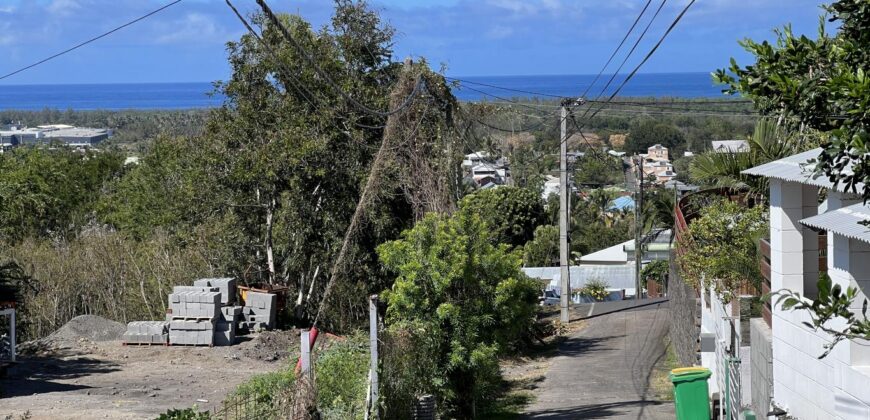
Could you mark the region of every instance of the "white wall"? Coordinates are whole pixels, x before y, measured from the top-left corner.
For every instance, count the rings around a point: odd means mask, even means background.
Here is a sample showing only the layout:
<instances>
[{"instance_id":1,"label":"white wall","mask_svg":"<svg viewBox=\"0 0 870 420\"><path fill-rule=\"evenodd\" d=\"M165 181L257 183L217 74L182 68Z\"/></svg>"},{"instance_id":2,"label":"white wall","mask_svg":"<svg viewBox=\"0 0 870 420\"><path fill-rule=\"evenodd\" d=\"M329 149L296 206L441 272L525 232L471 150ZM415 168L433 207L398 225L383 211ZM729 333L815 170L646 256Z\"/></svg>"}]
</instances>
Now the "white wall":
<instances>
[{"instance_id":1,"label":"white wall","mask_svg":"<svg viewBox=\"0 0 870 420\"><path fill-rule=\"evenodd\" d=\"M811 320L805 311L784 311L774 306L772 322L773 376L773 400L775 404L787 410L790 415L800 419L870 419L870 348L847 342L840 343L828 357L818 360L830 338L826 333L814 331L801 323ZM771 180L771 290L785 288L812 295L815 288L809 283L817 273L813 271L813 261L818 257L811 243L817 234L799 224L799 219L811 215L814 203L815 189L797 184ZM870 285L870 245L829 233L828 244L828 272L834 282L844 288L850 285ZM852 198L836 192L829 192L829 211L854 202Z\"/></svg>"}]
</instances>

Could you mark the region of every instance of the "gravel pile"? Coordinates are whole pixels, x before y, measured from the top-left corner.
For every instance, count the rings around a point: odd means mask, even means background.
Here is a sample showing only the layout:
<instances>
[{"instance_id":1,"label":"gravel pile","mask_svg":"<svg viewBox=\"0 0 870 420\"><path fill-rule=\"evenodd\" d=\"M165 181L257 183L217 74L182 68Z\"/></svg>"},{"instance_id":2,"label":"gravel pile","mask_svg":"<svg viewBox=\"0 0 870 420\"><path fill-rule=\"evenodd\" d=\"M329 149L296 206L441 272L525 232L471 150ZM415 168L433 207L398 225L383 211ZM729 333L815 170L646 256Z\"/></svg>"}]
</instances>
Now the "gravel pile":
<instances>
[{"instance_id":1,"label":"gravel pile","mask_svg":"<svg viewBox=\"0 0 870 420\"><path fill-rule=\"evenodd\" d=\"M72 319L62 327L47 337L51 342L61 344L70 344L79 342L82 338L97 342L119 340L126 330L126 325L95 315L81 315Z\"/></svg>"}]
</instances>

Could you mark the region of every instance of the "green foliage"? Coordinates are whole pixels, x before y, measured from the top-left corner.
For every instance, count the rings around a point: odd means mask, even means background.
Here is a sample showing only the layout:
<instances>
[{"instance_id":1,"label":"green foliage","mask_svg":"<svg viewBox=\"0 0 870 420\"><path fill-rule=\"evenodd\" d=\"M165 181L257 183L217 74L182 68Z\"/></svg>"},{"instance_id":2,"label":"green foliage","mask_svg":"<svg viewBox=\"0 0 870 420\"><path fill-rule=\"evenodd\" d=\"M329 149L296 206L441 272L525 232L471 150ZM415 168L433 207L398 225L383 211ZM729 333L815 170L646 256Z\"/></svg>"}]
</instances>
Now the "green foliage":
<instances>
[{"instance_id":1,"label":"green foliage","mask_svg":"<svg viewBox=\"0 0 870 420\"><path fill-rule=\"evenodd\" d=\"M575 183L583 185L608 185L623 184L625 181L623 163L621 159L602 153L590 149L585 157L579 158L575 165L575 170L574 179Z\"/></svg>"},{"instance_id":2,"label":"green foliage","mask_svg":"<svg viewBox=\"0 0 870 420\"><path fill-rule=\"evenodd\" d=\"M498 355L518 344L518 340L528 333L533 321L539 289L535 283L520 271L520 259L517 253L508 253L506 245L494 245L490 239L489 226L476 214L465 211L450 217L429 214L413 228L403 233L401 239L383 244L377 249L385 267L398 275L393 287L382 295L388 305L386 321L391 324L404 323L426 330L436 344L434 353L442 369L430 373L431 392L443 400L441 406L450 415L462 417L473 416L477 405L486 403L485 398L499 381Z\"/></svg>"},{"instance_id":3,"label":"green foliage","mask_svg":"<svg viewBox=\"0 0 870 420\"><path fill-rule=\"evenodd\" d=\"M679 239L678 247L686 251L676 258L683 278L696 283L702 281L705 288L712 288L726 302L730 301L737 289L745 285L751 285L759 289L761 275L758 267L757 240L768 232L768 215L763 205L750 208L726 199L719 199L707 207L699 218L695 219L689 226L687 233Z\"/></svg>"},{"instance_id":4,"label":"green foliage","mask_svg":"<svg viewBox=\"0 0 870 420\"><path fill-rule=\"evenodd\" d=\"M669 262L665 260L657 260L651 262L642 268L641 275L643 279L652 279L662 286L669 275Z\"/></svg>"},{"instance_id":5,"label":"green foliage","mask_svg":"<svg viewBox=\"0 0 870 420\"><path fill-rule=\"evenodd\" d=\"M803 137L791 133L779 127L773 122L768 119L762 119L757 123L753 134L748 141L750 148L749 152L737 153L718 153L714 151L709 151L695 156L691 162L690 171L692 182L711 187L723 187L758 194L766 194L768 183L767 179L745 175L740 172L747 169L792 155L805 150L813 145L803 141Z\"/></svg>"},{"instance_id":6,"label":"green foliage","mask_svg":"<svg viewBox=\"0 0 870 420\"><path fill-rule=\"evenodd\" d=\"M571 225L569 245L573 255L585 255L620 243L633 237L632 228L633 216L632 212L606 212L606 208L610 205L610 199L614 195L604 191L590 194L590 200L578 199L572 199Z\"/></svg>"},{"instance_id":7,"label":"green foliage","mask_svg":"<svg viewBox=\"0 0 870 420\"><path fill-rule=\"evenodd\" d=\"M95 202L104 183L120 174L123 160L121 156L113 153L80 153L67 149L50 150L22 147L0 155L0 241L15 242L29 236L47 237L51 235L64 234L78 230L90 221Z\"/></svg>"},{"instance_id":8,"label":"green foliage","mask_svg":"<svg viewBox=\"0 0 870 420\"><path fill-rule=\"evenodd\" d=\"M656 144L660 144L669 149L669 157L681 156L686 147L686 140L683 133L677 127L672 124L664 123L659 120L649 119L642 119L632 124L629 134L626 140L625 151L632 153L646 153L648 148Z\"/></svg>"},{"instance_id":9,"label":"green foliage","mask_svg":"<svg viewBox=\"0 0 870 420\"><path fill-rule=\"evenodd\" d=\"M838 343L844 340L856 339L867 340L870 336L870 319L867 318L868 300L864 297L860 315L851 309L860 292L856 287L848 287L844 291L841 285L833 283L827 273L821 273L817 283L818 295L816 299L806 299L798 293L785 289L773 292L763 299L770 299L777 296L775 304L780 306L782 310L800 310L807 311L810 316L811 321L802 323L807 327L816 330L821 330L831 335L831 341L824 344L825 351L818 359L826 357ZM833 327L838 324L842 325L842 321L846 321L842 327ZM836 324L831 323L835 320L840 321Z\"/></svg>"},{"instance_id":10,"label":"green foliage","mask_svg":"<svg viewBox=\"0 0 870 420\"><path fill-rule=\"evenodd\" d=\"M544 223L546 218L539 194L527 189L512 187L502 187L494 189L478 191L465 197L460 203L460 213L468 215L477 215L490 226L493 241L514 247L522 245L533 238L535 229L540 225Z\"/></svg>"},{"instance_id":11,"label":"green foliage","mask_svg":"<svg viewBox=\"0 0 870 420\"><path fill-rule=\"evenodd\" d=\"M212 418L209 412L202 412L196 409L196 406L191 408L181 409L170 409L158 416L155 420L209 420Z\"/></svg>"},{"instance_id":12,"label":"green foliage","mask_svg":"<svg viewBox=\"0 0 870 420\"><path fill-rule=\"evenodd\" d=\"M523 248L523 264L527 267L536 267L559 266L559 230L557 226L549 225L537 226L535 230L533 239L525 244Z\"/></svg>"},{"instance_id":13,"label":"green foliage","mask_svg":"<svg viewBox=\"0 0 870 420\"><path fill-rule=\"evenodd\" d=\"M315 373L317 393L317 406L324 419L360 419L364 418L369 362L370 358L368 336L360 334L355 334L342 341L332 343L326 351L318 355L315 365Z\"/></svg>"},{"instance_id":14,"label":"green foliage","mask_svg":"<svg viewBox=\"0 0 870 420\"><path fill-rule=\"evenodd\" d=\"M833 2L825 8L830 17L829 21L839 24L839 31L833 36L826 33L824 17L820 18L817 39L794 35L789 25L775 31L777 39L774 43L745 40L740 43L756 60L753 64L742 67L733 58L729 67L715 72L714 79L726 85L725 93L743 95L752 99L757 110L802 133L820 131L824 151L820 156L816 170L849 190L861 186L864 199L870 198L870 165L868 158L870 111L870 77L866 72L870 65L870 11L865 0L841 0Z\"/></svg>"},{"instance_id":15,"label":"green foliage","mask_svg":"<svg viewBox=\"0 0 870 420\"><path fill-rule=\"evenodd\" d=\"M592 298L596 301L602 301L610 295L606 288L610 287L609 283L605 280L596 278L590 280L581 288L575 293L579 295Z\"/></svg>"}]
</instances>

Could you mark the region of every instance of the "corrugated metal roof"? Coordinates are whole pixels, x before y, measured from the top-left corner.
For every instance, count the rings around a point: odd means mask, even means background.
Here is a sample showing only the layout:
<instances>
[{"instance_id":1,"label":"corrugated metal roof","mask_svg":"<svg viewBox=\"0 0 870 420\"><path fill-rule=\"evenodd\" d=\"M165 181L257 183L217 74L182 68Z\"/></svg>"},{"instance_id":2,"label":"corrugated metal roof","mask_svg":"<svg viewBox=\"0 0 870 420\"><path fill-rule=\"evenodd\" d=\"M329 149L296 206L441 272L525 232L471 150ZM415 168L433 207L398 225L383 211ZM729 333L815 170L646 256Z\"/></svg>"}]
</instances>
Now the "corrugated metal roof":
<instances>
[{"instance_id":1,"label":"corrugated metal roof","mask_svg":"<svg viewBox=\"0 0 870 420\"><path fill-rule=\"evenodd\" d=\"M570 267L570 281L572 289L583 287L589 281L595 279L602 280L608 283L609 287L617 289L632 288L635 286L635 269L634 264L612 265L576 265ZM552 286L558 286L561 278L560 267L533 267L531 268L523 268L524 273L530 277L549 280Z\"/></svg>"},{"instance_id":2,"label":"corrugated metal roof","mask_svg":"<svg viewBox=\"0 0 870 420\"><path fill-rule=\"evenodd\" d=\"M856 204L824 213L801 220L801 223L812 228L824 230L862 241L870 243L870 227L860 224L859 222L870 221L870 205L860 204Z\"/></svg>"},{"instance_id":3,"label":"corrugated metal roof","mask_svg":"<svg viewBox=\"0 0 870 420\"><path fill-rule=\"evenodd\" d=\"M743 174L760 176L824 188L833 189L834 184L823 175L818 176L814 173L815 163L810 163L810 161L816 159L822 152L821 148L814 149L771 162L748 169L741 172ZM847 191L842 183L837 186L836 190L842 192L853 192ZM858 191L863 188L863 184L859 183L856 187ZM850 171L848 166L845 171Z\"/></svg>"}]
</instances>

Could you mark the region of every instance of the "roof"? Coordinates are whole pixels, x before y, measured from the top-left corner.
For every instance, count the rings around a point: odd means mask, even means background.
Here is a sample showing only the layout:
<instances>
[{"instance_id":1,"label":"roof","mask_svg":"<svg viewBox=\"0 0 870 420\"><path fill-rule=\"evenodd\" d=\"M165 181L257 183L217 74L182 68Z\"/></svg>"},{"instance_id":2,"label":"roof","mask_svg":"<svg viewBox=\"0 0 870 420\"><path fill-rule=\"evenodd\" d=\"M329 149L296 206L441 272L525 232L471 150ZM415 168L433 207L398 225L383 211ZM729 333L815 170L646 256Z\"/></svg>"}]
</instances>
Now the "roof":
<instances>
[{"instance_id":1,"label":"roof","mask_svg":"<svg viewBox=\"0 0 870 420\"><path fill-rule=\"evenodd\" d=\"M603 263L604 262L610 262L614 263L617 262L626 263L628 260L627 254L624 249L624 247L627 243L632 242L631 240L623 243L612 246L580 257L581 264L593 262Z\"/></svg>"},{"instance_id":2,"label":"roof","mask_svg":"<svg viewBox=\"0 0 870 420\"><path fill-rule=\"evenodd\" d=\"M860 203L824 213L801 220L801 223L809 227L836 233L846 237L870 243L870 227L860 224L860 222L866 222L870 221L870 206Z\"/></svg>"},{"instance_id":3,"label":"roof","mask_svg":"<svg viewBox=\"0 0 870 420\"><path fill-rule=\"evenodd\" d=\"M814 149L748 169L741 172L742 174L760 176L824 188L834 189L834 184L826 177L822 175L821 176L814 174L815 164L809 161L816 159L822 152L821 148ZM847 190L842 183L837 186L836 190L842 192L852 192ZM859 182L856 186L857 190L863 189L864 184ZM845 170L850 171L849 166Z\"/></svg>"},{"instance_id":4,"label":"roof","mask_svg":"<svg viewBox=\"0 0 870 420\"><path fill-rule=\"evenodd\" d=\"M613 200L611 205L606 209L609 211L616 210L620 210L633 209L635 205L635 202L632 197L628 196L622 196Z\"/></svg>"},{"instance_id":5,"label":"roof","mask_svg":"<svg viewBox=\"0 0 870 420\"><path fill-rule=\"evenodd\" d=\"M626 152L622 152L613 150L609 150L607 153L610 155L618 157L620 157L626 154Z\"/></svg>"},{"instance_id":6,"label":"roof","mask_svg":"<svg viewBox=\"0 0 870 420\"><path fill-rule=\"evenodd\" d=\"M660 144L656 144L648 148L648 150L651 149L666 149L668 148L664 147Z\"/></svg>"},{"instance_id":7,"label":"roof","mask_svg":"<svg viewBox=\"0 0 870 420\"><path fill-rule=\"evenodd\" d=\"M712 147L715 152L722 153L730 153L747 152L750 150L749 143L745 140L720 140L716 141L712 141Z\"/></svg>"}]
</instances>

